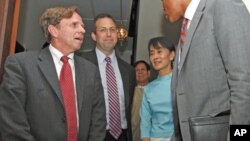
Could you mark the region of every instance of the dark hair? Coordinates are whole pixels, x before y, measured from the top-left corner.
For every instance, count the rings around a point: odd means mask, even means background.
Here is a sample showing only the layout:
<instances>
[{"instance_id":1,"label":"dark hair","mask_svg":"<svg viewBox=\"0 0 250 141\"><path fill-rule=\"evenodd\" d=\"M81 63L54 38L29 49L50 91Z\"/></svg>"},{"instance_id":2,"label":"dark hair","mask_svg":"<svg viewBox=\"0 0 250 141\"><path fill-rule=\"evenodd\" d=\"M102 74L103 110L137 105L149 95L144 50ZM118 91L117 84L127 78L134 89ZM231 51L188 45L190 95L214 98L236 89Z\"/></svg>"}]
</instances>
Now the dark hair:
<instances>
[{"instance_id":1,"label":"dark hair","mask_svg":"<svg viewBox=\"0 0 250 141\"><path fill-rule=\"evenodd\" d=\"M147 62L143 60L138 60L140 61L136 61L133 66L134 66L134 69L138 64L142 64L141 63L145 65L148 72L149 70L150 72L150 66Z\"/></svg>"},{"instance_id":2,"label":"dark hair","mask_svg":"<svg viewBox=\"0 0 250 141\"><path fill-rule=\"evenodd\" d=\"M175 47L172 41L166 37L165 36L161 36L159 37L155 37L150 39L148 45L148 50L150 53L150 49L152 45L154 49L155 48L157 49L161 47L167 48L170 52L175 52ZM171 62L171 66L173 69L173 61L175 60L172 60Z\"/></svg>"},{"instance_id":3,"label":"dark hair","mask_svg":"<svg viewBox=\"0 0 250 141\"><path fill-rule=\"evenodd\" d=\"M159 47L160 46L168 49L170 52L175 51L175 47L172 41L166 37L165 36L161 36L159 37L155 37L150 39L148 45L148 51L150 51L150 47L153 46L155 48Z\"/></svg>"},{"instance_id":4,"label":"dark hair","mask_svg":"<svg viewBox=\"0 0 250 141\"><path fill-rule=\"evenodd\" d=\"M115 19L112 17L113 16L107 13L101 13L97 15L94 19L94 31L95 33L96 23L99 19L108 18L112 20L115 24L117 26Z\"/></svg>"}]
</instances>

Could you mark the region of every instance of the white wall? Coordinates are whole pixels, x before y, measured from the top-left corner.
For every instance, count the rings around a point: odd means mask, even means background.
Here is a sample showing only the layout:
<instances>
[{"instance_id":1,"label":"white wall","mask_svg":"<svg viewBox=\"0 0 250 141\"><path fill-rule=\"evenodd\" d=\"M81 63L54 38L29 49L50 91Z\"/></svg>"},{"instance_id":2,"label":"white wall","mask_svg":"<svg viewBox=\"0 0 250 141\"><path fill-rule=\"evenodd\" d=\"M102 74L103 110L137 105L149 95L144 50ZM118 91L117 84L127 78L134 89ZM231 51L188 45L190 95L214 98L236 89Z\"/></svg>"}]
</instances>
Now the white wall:
<instances>
[{"instance_id":1,"label":"white wall","mask_svg":"<svg viewBox=\"0 0 250 141\"><path fill-rule=\"evenodd\" d=\"M148 47L147 47L149 39L158 36L166 36L170 38L177 45L180 31L181 22L180 21L174 24L169 23L165 18L163 14L162 5L162 4L161 0L141 0L139 1L138 28L137 35L136 56L135 61L140 60L144 60L148 62L149 62L148 53Z\"/></svg>"}]
</instances>

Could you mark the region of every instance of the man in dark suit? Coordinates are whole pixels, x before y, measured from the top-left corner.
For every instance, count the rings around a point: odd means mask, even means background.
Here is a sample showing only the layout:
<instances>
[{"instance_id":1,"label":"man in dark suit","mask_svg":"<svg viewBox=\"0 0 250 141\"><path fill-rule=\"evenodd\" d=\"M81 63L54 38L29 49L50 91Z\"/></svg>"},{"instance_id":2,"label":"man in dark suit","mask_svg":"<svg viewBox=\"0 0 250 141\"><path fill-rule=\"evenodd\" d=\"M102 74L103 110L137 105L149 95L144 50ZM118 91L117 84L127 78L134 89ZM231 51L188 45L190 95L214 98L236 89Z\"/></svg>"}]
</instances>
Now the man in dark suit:
<instances>
[{"instance_id":1,"label":"man in dark suit","mask_svg":"<svg viewBox=\"0 0 250 141\"><path fill-rule=\"evenodd\" d=\"M42 15L40 19L40 24L47 40L50 43L48 47L38 51L20 53L8 57L5 64L5 72L0 89L0 131L4 141L19 141L23 140L28 141L103 141L105 136L106 131L105 106L101 81L98 69L95 65L81 57L73 53L80 48L84 38L85 29L82 19L76 7L56 7L47 9ZM68 69L74 75L70 75L71 85L71 91L65 91L70 84L61 84L64 64L62 58L68 58ZM71 101L74 101L70 108L66 107L66 94L72 94ZM71 116L73 120L68 120L68 112ZM76 132L72 133L73 129Z\"/></svg>"},{"instance_id":2,"label":"man in dark suit","mask_svg":"<svg viewBox=\"0 0 250 141\"><path fill-rule=\"evenodd\" d=\"M90 52L84 52L80 55L91 61L98 66L101 75L105 98L106 108L107 127L106 128L107 131L105 141L132 141L131 128L131 106L133 95L135 84L135 72L133 67L118 57L115 53L115 46L117 42L117 26L112 16L108 14L100 14L95 17L94 23L95 31L91 35L93 40L96 41L96 48ZM111 129L112 124L113 126L112 120L110 120L111 116L112 108L109 102L110 99L114 99L113 96L110 96L106 74L105 72L107 63L104 59L108 56L111 60L111 64L113 68L116 79L118 89L119 103L117 109L120 114L118 115L121 123L119 128L117 127L116 131L122 129L122 132L117 135L112 134Z\"/></svg>"},{"instance_id":3,"label":"man in dark suit","mask_svg":"<svg viewBox=\"0 0 250 141\"><path fill-rule=\"evenodd\" d=\"M187 22L186 36L178 46L174 67L172 82L173 103L175 132L172 141L191 141L190 137L189 118L204 116L217 117L230 111L229 125L237 124L244 125L250 124L250 95L250 39L249 41L250 33L250 16L245 6L241 0L163 0L163 7L166 17L170 22L174 22L181 18L185 18Z\"/></svg>"}]
</instances>

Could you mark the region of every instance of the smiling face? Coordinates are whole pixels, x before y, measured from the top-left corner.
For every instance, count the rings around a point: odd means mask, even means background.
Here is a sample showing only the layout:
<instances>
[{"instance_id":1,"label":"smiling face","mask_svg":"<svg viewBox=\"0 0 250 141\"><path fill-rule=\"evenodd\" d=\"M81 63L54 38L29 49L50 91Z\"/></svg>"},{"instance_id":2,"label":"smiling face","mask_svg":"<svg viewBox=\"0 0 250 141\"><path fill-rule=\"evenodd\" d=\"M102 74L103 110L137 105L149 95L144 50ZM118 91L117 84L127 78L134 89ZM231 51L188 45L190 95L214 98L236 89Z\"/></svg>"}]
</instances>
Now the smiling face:
<instances>
[{"instance_id":1,"label":"smiling face","mask_svg":"<svg viewBox=\"0 0 250 141\"><path fill-rule=\"evenodd\" d=\"M175 54L174 51L170 52L167 48L163 47L160 45L159 45L155 47L153 46L151 46L149 52L150 50L150 61L153 67L157 72L158 70L159 75L165 75L171 72L172 70L172 68L171 63L174 58Z\"/></svg>"},{"instance_id":2,"label":"smiling face","mask_svg":"<svg viewBox=\"0 0 250 141\"><path fill-rule=\"evenodd\" d=\"M143 86L147 84L149 80L150 76L150 70L147 70L147 68L145 64L144 63L140 63L136 65L135 68L136 74L136 78L137 84Z\"/></svg>"},{"instance_id":3,"label":"smiling face","mask_svg":"<svg viewBox=\"0 0 250 141\"><path fill-rule=\"evenodd\" d=\"M97 48L101 50L104 54L109 55L112 53L117 42L117 29L116 25L113 20L107 17L105 17L97 20L95 24L96 30L94 34L94 32L91 34L94 41L96 41L96 44Z\"/></svg>"},{"instance_id":4,"label":"smiling face","mask_svg":"<svg viewBox=\"0 0 250 141\"><path fill-rule=\"evenodd\" d=\"M167 20L168 19L171 23L172 21L172 23L177 21L184 16L184 15L186 8L186 3L190 1L188 0L162 0L163 10L164 13Z\"/></svg>"},{"instance_id":5,"label":"smiling face","mask_svg":"<svg viewBox=\"0 0 250 141\"><path fill-rule=\"evenodd\" d=\"M61 51L64 55L68 55L68 54L80 49L81 46L83 42L85 30L84 28L84 24L81 17L78 13L74 12L72 16L69 18L63 18L58 25L49 25L48 29L52 37L52 41L51 42L54 47Z\"/></svg>"}]
</instances>

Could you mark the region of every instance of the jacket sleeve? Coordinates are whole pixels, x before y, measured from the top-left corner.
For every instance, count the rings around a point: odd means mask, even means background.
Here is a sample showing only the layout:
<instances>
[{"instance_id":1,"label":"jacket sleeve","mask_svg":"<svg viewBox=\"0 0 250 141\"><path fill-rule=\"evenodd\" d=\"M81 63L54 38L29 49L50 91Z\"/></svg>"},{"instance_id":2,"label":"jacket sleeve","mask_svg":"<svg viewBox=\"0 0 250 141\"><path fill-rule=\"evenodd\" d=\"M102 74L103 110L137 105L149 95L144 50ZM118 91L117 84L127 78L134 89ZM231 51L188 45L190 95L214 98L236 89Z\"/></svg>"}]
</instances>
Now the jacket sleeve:
<instances>
[{"instance_id":1,"label":"jacket sleeve","mask_svg":"<svg viewBox=\"0 0 250 141\"><path fill-rule=\"evenodd\" d=\"M230 90L230 105L231 109L230 120L230 124L238 124L242 125L246 124L250 124L250 112L245 112L250 109L250 63L250 39L249 41L250 33L250 27L248 26L250 22L250 17L248 12L245 6L242 1L234 0L226 0L223 2L217 0L217 4L215 4L214 23L214 27L215 35L222 58L225 65L225 70L228 75L228 82Z\"/></svg>"},{"instance_id":2,"label":"jacket sleeve","mask_svg":"<svg viewBox=\"0 0 250 141\"><path fill-rule=\"evenodd\" d=\"M4 74L2 83L0 89L0 130L2 137L3 141L23 140L30 141L34 141L34 139L30 132L30 126L27 120L27 117L25 111L25 105L27 93L26 88L24 74L22 71L20 64L18 63L18 59L13 56L7 58L5 65L5 74Z\"/></svg>"}]
</instances>

